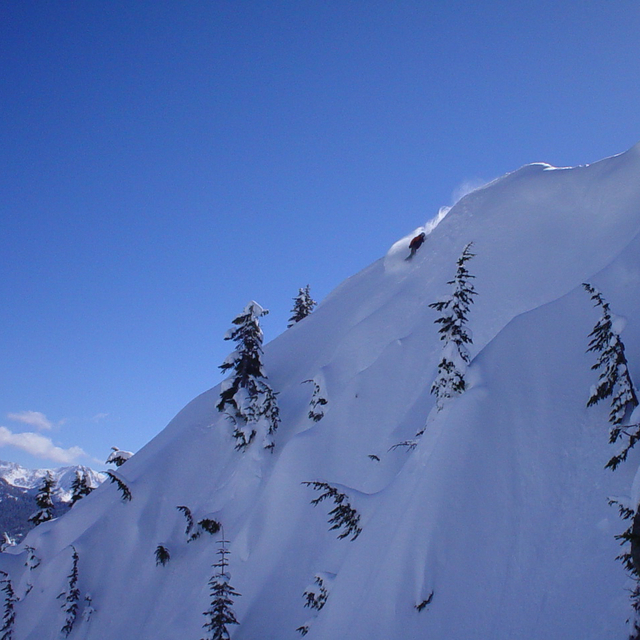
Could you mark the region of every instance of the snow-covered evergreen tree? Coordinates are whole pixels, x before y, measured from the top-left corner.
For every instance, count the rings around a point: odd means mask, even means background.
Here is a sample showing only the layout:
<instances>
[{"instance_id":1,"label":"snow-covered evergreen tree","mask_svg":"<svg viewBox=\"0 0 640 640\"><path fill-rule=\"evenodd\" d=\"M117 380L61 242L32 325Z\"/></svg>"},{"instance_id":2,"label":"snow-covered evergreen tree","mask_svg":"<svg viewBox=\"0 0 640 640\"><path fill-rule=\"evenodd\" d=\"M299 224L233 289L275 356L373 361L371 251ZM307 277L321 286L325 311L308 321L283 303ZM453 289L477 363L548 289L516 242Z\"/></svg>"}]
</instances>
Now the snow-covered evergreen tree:
<instances>
[{"instance_id":1,"label":"snow-covered evergreen tree","mask_svg":"<svg viewBox=\"0 0 640 640\"><path fill-rule=\"evenodd\" d=\"M117 447L113 446L115 447L111 447L112 451L108 457L105 463L108 464L113 464L117 467L119 467L125 463L133 454L132 452L121 450Z\"/></svg>"},{"instance_id":2,"label":"snow-covered evergreen tree","mask_svg":"<svg viewBox=\"0 0 640 640\"><path fill-rule=\"evenodd\" d=\"M80 596L80 591L78 587L78 566L79 556L76 549L72 546L73 551L72 558L72 568L70 574L67 576L68 580L68 589L57 597L64 600L62 608L66 615L65 623L61 630L61 632L66 638L72 631L77 618Z\"/></svg>"},{"instance_id":3,"label":"snow-covered evergreen tree","mask_svg":"<svg viewBox=\"0 0 640 640\"><path fill-rule=\"evenodd\" d=\"M338 536L338 539L343 539L352 534L352 541L356 539L360 534L362 529L359 525L360 516L356 509L351 506L347 494L339 492L337 488L325 482L311 481L306 481L301 484L312 487L314 490L323 492L318 497L311 501L311 504L315 506L326 499L331 498L336 506L329 512L330 518L328 522L331 524L330 530L344 529Z\"/></svg>"},{"instance_id":4,"label":"snow-covered evergreen tree","mask_svg":"<svg viewBox=\"0 0 640 640\"><path fill-rule=\"evenodd\" d=\"M262 443L265 448L272 449L274 445L273 436L278 427L280 421L276 395L267 382L261 360L263 336L258 320L269 312L252 300L245 308L242 313L233 320L234 327L225 336L225 340L233 340L236 344L236 348L219 367L224 372L233 370L233 375L222 383L220 400L216 408L227 415L234 425L233 435L236 440L236 449L243 450L252 442L259 432L262 437Z\"/></svg>"},{"instance_id":5,"label":"snow-covered evergreen tree","mask_svg":"<svg viewBox=\"0 0 640 640\"><path fill-rule=\"evenodd\" d=\"M615 558L622 563L628 575L634 582L634 587L630 591L630 599L634 614L633 619L627 620L631 627L629 640L640 640L640 523L637 511L617 500L611 499L608 504L618 507L620 518L629 522L627 529L621 534L615 536L623 548L621 553Z\"/></svg>"},{"instance_id":6,"label":"snow-covered evergreen tree","mask_svg":"<svg viewBox=\"0 0 640 640\"><path fill-rule=\"evenodd\" d=\"M223 539L219 541L220 547L218 551L219 561L213 565L216 570L209 582L211 601L210 607L203 614L208 618L203 626L207 631L207 637L202 640L230 640L228 626L239 624L233 610L234 598L241 596L230 584L227 556L229 552L226 547L227 541Z\"/></svg>"},{"instance_id":7,"label":"snow-covered evergreen tree","mask_svg":"<svg viewBox=\"0 0 640 640\"><path fill-rule=\"evenodd\" d=\"M72 506L78 501L89 494L93 491L93 487L91 487L87 472L85 470L76 470L74 479L71 484L72 496L69 504Z\"/></svg>"},{"instance_id":8,"label":"snow-covered evergreen tree","mask_svg":"<svg viewBox=\"0 0 640 640\"><path fill-rule=\"evenodd\" d=\"M121 493L123 502L131 501L132 497L132 494L129 488L125 482L115 473L111 471L106 471L106 473L112 483L116 484L118 488Z\"/></svg>"},{"instance_id":9,"label":"snow-covered evergreen tree","mask_svg":"<svg viewBox=\"0 0 640 640\"><path fill-rule=\"evenodd\" d=\"M306 287L299 289L299 293L294 299L294 306L291 312L291 316L287 326L289 328L311 314L317 303L312 298L310 294L310 286L306 284Z\"/></svg>"},{"instance_id":10,"label":"snow-covered evergreen tree","mask_svg":"<svg viewBox=\"0 0 640 640\"><path fill-rule=\"evenodd\" d=\"M597 353L598 357L596 363L592 366L592 370L600 370L600 375L597 383L591 390L586 406L592 406L607 398L611 398L609 421L611 425L609 442L614 443L624 436L627 440L621 451L610 459L606 466L613 469L626 459L629 451L640 438L640 424L625 424L631 413L639 404L636 392L630 376L623 343L619 335L621 328L617 326L608 304L601 293L587 282L582 285L590 295L595 305L601 309L602 315L589 335L591 339L587 351Z\"/></svg>"},{"instance_id":11,"label":"snow-covered evergreen tree","mask_svg":"<svg viewBox=\"0 0 640 640\"><path fill-rule=\"evenodd\" d=\"M306 588L303 595L305 602L304 606L309 608L318 612L322 610L328 600L329 594L329 587L336 574L323 573L319 573L314 576L314 583ZM315 618L312 618L303 625L296 629L302 636L306 636Z\"/></svg>"},{"instance_id":12,"label":"snow-covered evergreen tree","mask_svg":"<svg viewBox=\"0 0 640 640\"><path fill-rule=\"evenodd\" d=\"M167 547L161 544L157 546L155 551L156 565L161 565L163 566L167 564L170 559L170 553Z\"/></svg>"},{"instance_id":13,"label":"snow-covered evergreen tree","mask_svg":"<svg viewBox=\"0 0 640 640\"><path fill-rule=\"evenodd\" d=\"M324 411L323 407L327 405L328 401L325 397L320 384L315 380L305 380L304 383L312 383L314 388L310 404L310 409L307 416L316 423L324 417Z\"/></svg>"},{"instance_id":14,"label":"snow-covered evergreen tree","mask_svg":"<svg viewBox=\"0 0 640 640\"><path fill-rule=\"evenodd\" d=\"M54 516L54 507L52 499L54 489L56 485L55 479L49 470L44 477L35 499L38 510L27 519L35 526L52 519Z\"/></svg>"},{"instance_id":15,"label":"snow-covered evergreen tree","mask_svg":"<svg viewBox=\"0 0 640 640\"><path fill-rule=\"evenodd\" d=\"M471 281L475 276L471 275L467 269L466 264L475 254L471 253L472 242L466 245L457 263L457 270L454 279L446 283L453 286L453 291L451 295L429 306L442 314L434 321L441 325L439 330L440 338L444 343L442 358L439 364L437 376L430 391L436 396L436 405L438 410L442 409L445 400L462 393L466 390L465 372L470 360L469 352L466 345L472 343L471 334L466 327L470 305L474 302L473 297L477 294Z\"/></svg>"},{"instance_id":16,"label":"snow-covered evergreen tree","mask_svg":"<svg viewBox=\"0 0 640 640\"><path fill-rule=\"evenodd\" d=\"M4 593L3 624L0 630L0 640L12 640L15 622L15 611L14 607L17 600L10 577L6 572L0 570L0 583L2 586L0 590Z\"/></svg>"},{"instance_id":17,"label":"snow-covered evergreen tree","mask_svg":"<svg viewBox=\"0 0 640 640\"><path fill-rule=\"evenodd\" d=\"M82 613L82 618L85 623L88 623L95 610L93 606L92 600L92 596L87 593L84 599L84 605Z\"/></svg>"},{"instance_id":18,"label":"snow-covered evergreen tree","mask_svg":"<svg viewBox=\"0 0 640 640\"><path fill-rule=\"evenodd\" d=\"M27 545L25 548L28 553L27 558L25 565L30 571L34 570L41 564L41 559L36 556L35 552L35 548Z\"/></svg>"}]
</instances>

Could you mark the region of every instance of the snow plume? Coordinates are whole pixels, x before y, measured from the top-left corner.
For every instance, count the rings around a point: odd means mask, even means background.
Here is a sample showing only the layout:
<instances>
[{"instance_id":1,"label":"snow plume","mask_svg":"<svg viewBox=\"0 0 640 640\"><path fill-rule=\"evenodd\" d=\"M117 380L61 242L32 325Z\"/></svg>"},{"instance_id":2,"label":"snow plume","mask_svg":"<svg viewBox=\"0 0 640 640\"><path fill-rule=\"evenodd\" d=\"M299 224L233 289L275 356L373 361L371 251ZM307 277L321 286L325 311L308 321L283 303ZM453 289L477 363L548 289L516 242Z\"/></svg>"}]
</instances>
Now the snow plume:
<instances>
[{"instance_id":1,"label":"snow plume","mask_svg":"<svg viewBox=\"0 0 640 640\"><path fill-rule=\"evenodd\" d=\"M394 243L387 253L384 260L386 270L391 272L396 271L400 271L410 263L406 259L410 252L409 245L412 239L421 233L428 237L446 216L452 208L446 206L440 208L437 214L423 225L417 228L411 233Z\"/></svg>"},{"instance_id":2,"label":"snow plume","mask_svg":"<svg viewBox=\"0 0 640 640\"><path fill-rule=\"evenodd\" d=\"M487 185L491 181L487 181L477 178L472 178L464 181L453 190L452 197L453 205L457 204L461 199L473 192Z\"/></svg>"}]
</instances>

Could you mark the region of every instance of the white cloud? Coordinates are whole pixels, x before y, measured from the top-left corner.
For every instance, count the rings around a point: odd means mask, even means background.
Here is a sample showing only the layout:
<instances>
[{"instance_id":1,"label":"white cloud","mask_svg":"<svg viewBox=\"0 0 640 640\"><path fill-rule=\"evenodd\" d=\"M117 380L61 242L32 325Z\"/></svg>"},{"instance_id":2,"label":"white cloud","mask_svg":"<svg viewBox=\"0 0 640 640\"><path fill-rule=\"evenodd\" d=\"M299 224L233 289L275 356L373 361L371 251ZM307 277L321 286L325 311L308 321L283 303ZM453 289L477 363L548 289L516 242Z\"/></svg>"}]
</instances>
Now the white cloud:
<instances>
[{"instance_id":1,"label":"white cloud","mask_svg":"<svg viewBox=\"0 0 640 640\"><path fill-rule=\"evenodd\" d=\"M8 419L34 427L39 430L51 430L54 425L43 413L36 411L25 411L18 413L10 413L7 415Z\"/></svg>"},{"instance_id":2,"label":"white cloud","mask_svg":"<svg viewBox=\"0 0 640 640\"><path fill-rule=\"evenodd\" d=\"M64 449L54 445L51 439L40 434L33 432L15 433L3 426L0 426L0 446L13 446L39 458L62 464L69 464L75 462L79 457L88 455L79 447L75 446Z\"/></svg>"},{"instance_id":3,"label":"white cloud","mask_svg":"<svg viewBox=\"0 0 640 640\"><path fill-rule=\"evenodd\" d=\"M97 423L102 421L106 419L110 414L108 413L99 413L97 414L91 418L91 421Z\"/></svg>"}]
</instances>

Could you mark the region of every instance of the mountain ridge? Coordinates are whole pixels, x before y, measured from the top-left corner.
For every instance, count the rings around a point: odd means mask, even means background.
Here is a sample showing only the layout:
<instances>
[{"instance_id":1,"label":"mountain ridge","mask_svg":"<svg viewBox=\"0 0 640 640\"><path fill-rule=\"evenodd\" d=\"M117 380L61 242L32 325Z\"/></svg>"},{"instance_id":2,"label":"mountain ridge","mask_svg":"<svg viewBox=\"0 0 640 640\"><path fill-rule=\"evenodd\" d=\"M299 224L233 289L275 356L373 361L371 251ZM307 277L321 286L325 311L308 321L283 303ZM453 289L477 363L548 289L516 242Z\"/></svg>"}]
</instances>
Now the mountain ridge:
<instances>
[{"instance_id":1,"label":"mountain ridge","mask_svg":"<svg viewBox=\"0 0 640 640\"><path fill-rule=\"evenodd\" d=\"M17 610L16 640L55 639L60 627L59 594L71 567L71 545L78 551L81 589L92 594L95 611L89 622L78 622L78 633L89 640L200 637L217 537L207 534L187 544L181 504L189 507L195 519L218 519L229 542L231 583L243 595L234 602L239 623L233 640L294 639L302 625L308 625L308 640L462 638L578 640L628 637L629 580L617 558L623 525L607 498L631 494L640 454L635 450L615 474L603 468L612 452L608 440L607 406L586 407L589 390L597 378L586 344L599 313L581 286L587 280L602 290L614 313L627 319L623 335L633 380L640 374L640 144L624 154L576 168L524 167L464 197L432 229L415 257L407 263L409 236L393 244L388 254L343 283L308 317L264 347L264 368L280 404L281 421L273 454L252 443L244 453L235 450L229 422L215 408L220 389L206 391L187 405L161 433L117 471L133 495L127 503L112 483L103 485L56 522L40 525L26 540L42 558L42 567L30 572L23 568L24 545L0 556L0 568L9 572L20 595L31 581L35 587ZM469 241L476 255L469 264L478 295L468 317L473 336L467 391L437 411L430 390L443 349L431 304L449 293L456 261ZM356 540L340 539L327 522L331 503L310 504L317 494L302 482L319 481L341 488L361 517L362 532ZM305 608L303 593L317 574L332 576L327 601L319 612ZM309 420L310 379L321 380L328 402L319 423ZM154 551L161 544L172 553L167 566L155 566ZM426 428L413 447L393 447Z\"/></svg>"}]
</instances>

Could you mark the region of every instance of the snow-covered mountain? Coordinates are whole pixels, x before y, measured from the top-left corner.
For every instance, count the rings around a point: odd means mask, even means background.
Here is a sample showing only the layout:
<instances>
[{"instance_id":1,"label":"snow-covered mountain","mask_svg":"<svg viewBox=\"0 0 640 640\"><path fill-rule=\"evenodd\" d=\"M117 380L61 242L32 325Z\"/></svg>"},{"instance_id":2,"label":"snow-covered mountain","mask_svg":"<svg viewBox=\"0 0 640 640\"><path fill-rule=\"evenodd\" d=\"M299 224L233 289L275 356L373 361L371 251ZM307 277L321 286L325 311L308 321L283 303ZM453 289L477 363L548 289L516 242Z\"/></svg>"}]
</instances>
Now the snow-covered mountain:
<instances>
[{"instance_id":1,"label":"snow-covered mountain","mask_svg":"<svg viewBox=\"0 0 640 640\"><path fill-rule=\"evenodd\" d=\"M72 490L71 486L77 470L84 472L91 487L98 487L107 476L103 473L95 471L85 466L72 466L53 469L43 469L31 470L14 463L0 460L0 536L6 532L11 538L20 540L33 525L27 520L37 509L35 501L35 496L46 473L50 471L56 483L53 498L56 518L65 513L69 508L68 504L72 495Z\"/></svg>"},{"instance_id":2,"label":"snow-covered mountain","mask_svg":"<svg viewBox=\"0 0 640 640\"><path fill-rule=\"evenodd\" d=\"M106 479L106 473L98 472L88 467L80 465L69 466L52 469L28 469L12 462L0 460L0 479L5 480L7 484L21 489L32 490L37 490L47 472L51 472L56 484L54 494L60 501L66 502L71 499L72 491L71 486L77 471L85 473L91 487L97 487Z\"/></svg>"},{"instance_id":3,"label":"snow-covered mountain","mask_svg":"<svg viewBox=\"0 0 640 640\"><path fill-rule=\"evenodd\" d=\"M617 559L621 545L615 537L629 526L607 502L612 497L633 509L639 493L633 482L640 462L640 448L614 471L604 467L617 448L609 443L608 402L585 406L599 374L591 369L598 354L588 353L589 335L601 315L581 283L596 285L609 303L625 345L631 378L640 381L640 144L625 153L588 166L558 169L542 164L528 165L464 197L442 218L424 228L427 238L412 260L405 260L413 233L392 245L387 255L338 287L315 311L264 348L263 367L278 400L281 421L270 452L257 439L239 452L229 420L218 409L220 387L194 398L156 438L117 470L117 482L104 484L57 521L40 525L0 560L20 601L15 604L15 640L56 639L69 619L68 599L73 574L81 598L70 636L87 639L166 640L208 637L203 613L210 605L209 585L222 533L228 541L230 583L240 594L232 605L239 624L230 627L234 640L294 640L305 630L307 640L469 640L625 640L629 634L631 579ZM449 294L458 258L471 241L475 257L467 263L477 293L467 321L472 334L466 392L448 400L438 412L431 390L443 352L433 303ZM311 504L320 494L305 482L327 483L358 516L360 531L344 537L328 523L334 498ZM224 529L193 538L186 514L196 523L217 520ZM326 402L321 420L309 419L309 407L317 386ZM170 557L157 562L159 547Z\"/></svg>"}]
</instances>

